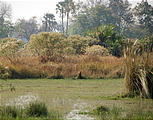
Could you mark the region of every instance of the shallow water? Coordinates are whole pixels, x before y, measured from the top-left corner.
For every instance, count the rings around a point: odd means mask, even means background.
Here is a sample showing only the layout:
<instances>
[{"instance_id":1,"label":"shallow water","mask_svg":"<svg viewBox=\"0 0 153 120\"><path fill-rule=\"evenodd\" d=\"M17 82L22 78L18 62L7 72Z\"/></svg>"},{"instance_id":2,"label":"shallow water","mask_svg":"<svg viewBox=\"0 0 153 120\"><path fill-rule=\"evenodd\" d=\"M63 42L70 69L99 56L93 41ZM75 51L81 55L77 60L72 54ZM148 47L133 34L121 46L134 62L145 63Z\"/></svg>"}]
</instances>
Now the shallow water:
<instances>
[{"instance_id":1,"label":"shallow water","mask_svg":"<svg viewBox=\"0 0 153 120\"><path fill-rule=\"evenodd\" d=\"M73 108L70 112L66 117L66 120L94 120L94 118L89 116L85 114L78 114L81 112L87 112L87 110L85 110L85 106L88 104L84 103L76 103L78 104L75 104L74 103Z\"/></svg>"},{"instance_id":2,"label":"shallow water","mask_svg":"<svg viewBox=\"0 0 153 120\"><path fill-rule=\"evenodd\" d=\"M32 95L28 94L30 95L17 96L19 97L11 99L6 103L6 106L15 106L19 107L24 108L30 103L35 101L38 100L38 96Z\"/></svg>"}]
</instances>

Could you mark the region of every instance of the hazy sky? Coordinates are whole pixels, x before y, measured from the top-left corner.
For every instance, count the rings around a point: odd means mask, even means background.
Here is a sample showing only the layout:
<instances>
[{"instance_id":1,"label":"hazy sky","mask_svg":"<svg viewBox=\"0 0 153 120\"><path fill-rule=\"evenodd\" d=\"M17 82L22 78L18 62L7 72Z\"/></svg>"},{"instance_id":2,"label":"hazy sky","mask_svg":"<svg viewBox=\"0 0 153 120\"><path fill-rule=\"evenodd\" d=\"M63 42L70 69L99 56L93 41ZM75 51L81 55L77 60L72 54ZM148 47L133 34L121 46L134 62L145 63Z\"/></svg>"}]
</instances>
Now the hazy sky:
<instances>
[{"instance_id":1,"label":"hazy sky","mask_svg":"<svg viewBox=\"0 0 153 120\"><path fill-rule=\"evenodd\" d=\"M63 1L61 0L2 0L0 1L5 1L10 4L11 4L12 8L12 19L14 22L18 19L21 18L19 19L23 18L28 19L34 16L36 16L38 20L40 20L44 14L48 12L51 13L56 14L56 5L59 1ZM142 1L140 0L130 0L128 1L132 3L133 4L137 4L135 3ZM149 3L153 5L153 0L148 0ZM56 19L58 16L59 15L56 15Z\"/></svg>"}]
</instances>

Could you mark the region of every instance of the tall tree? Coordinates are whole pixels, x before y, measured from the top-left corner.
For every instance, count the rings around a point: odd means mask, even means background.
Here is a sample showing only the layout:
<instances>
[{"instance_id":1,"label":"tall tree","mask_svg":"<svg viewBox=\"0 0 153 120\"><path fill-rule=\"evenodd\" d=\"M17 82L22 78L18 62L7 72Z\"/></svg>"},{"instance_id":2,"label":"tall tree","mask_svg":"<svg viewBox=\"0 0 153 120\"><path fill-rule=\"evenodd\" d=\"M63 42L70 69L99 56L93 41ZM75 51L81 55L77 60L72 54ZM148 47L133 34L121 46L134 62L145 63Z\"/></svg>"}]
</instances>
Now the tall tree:
<instances>
[{"instance_id":1,"label":"tall tree","mask_svg":"<svg viewBox=\"0 0 153 120\"><path fill-rule=\"evenodd\" d=\"M57 12L60 11L62 18L62 22L63 30L64 32L64 15L66 15L66 32L65 30L66 34L68 34L69 22L69 20L70 14L74 14L75 12L75 8L76 10L75 4L73 0L64 0L63 2L59 2L57 5Z\"/></svg>"},{"instance_id":2,"label":"tall tree","mask_svg":"<svg viewBox=\"0 0 153 120\"><path fill-rule=\"evenodd\" d=\"M65 0L66 6L65 4L65 8L67 19L66 30L66 34L68 34L69 22L69 17L70 13L74 14L75 12L75 5L73 1L74 0Z\"/></svg>"},{"instance_id":3,"label":"tall tree","mask_svg":"<svg viewBox=\"0 0 153 120\"><path fill-rule=\"evenodd\" d=\"M58 2L58 4L56 4L56 13L60 13L60 16L62 20L62 33L64 33L64 20L65 12L64 5L65 7L65 2Z\"/></svg>"},{"instance_id":4,"label":"tall tree","mask_svg":"<svg viewBox=\"0 0 153 120\"><path fill-rule=\"evenodd\" d=\"M56 29L57 25L57 24L54 14L48 13L46 13L43 17L43 21L42 21L45 28L44 27L45 31L46 32L55 32L57 28Z\"/></svg>"},{"instance_id":5,"label":"tall tree","mask_svg":"<svg viewBox=\"0 0 153 120\"><path fill-rule=\"evenodd\" d=\"M26 42L29 40L31 35L34 34L38 33L38 29L37 20L36 22L35 18L32 18L28 20L23 19L19 19L16 23L15 28L14 37L19 38Z\"/></svg>"},{"instance_id":6,"label":"tall tree","mask_svg":"<svg viewBox=\"0 0 153 120\"><path fill-rule=\"evenodd\" d=\"M0 39L6 37L8 37L12 28L11 21L10 16L11 18L11 5L4 2L0 1Z\"/></svg>"},{"instance_id":7,"label":"tall tree","mask_svg":"<svg viewBox=\"0 0 153 120\"><path fill-rule=\"evenodd\" d=\"M145 0L142 0L142 2L138 4L137 5L134 9L134 13L139 23L143 29L148 29L148 31L149 35L152 35L153 33L153 6L149 5L150 4L146 1L148 0L143 1Z\"/></svg>"},{"instance_id":8,"label":"tall tree","mask_svg":"<svg viewBox=\"0 0 153 120\"><path fill-rule=\"evenodd\" d=\"M111 12L109 8L108 8L104 5L96 5L96 6L89 8L85 10L81 13L78 14L78 16L76 16L75 20L70 26L69 33L73 35L74 34L79 34L84 35L87 30L92 29L101 25L103 24L101 23L107 24L105 25L112 24L116 24L118 20L118 18L114 17Z\"/></svg>"},{"instance_id":9,"label":"tall tree","mask_svg":"<svg viewBox=\"0 0 153 120\"><path fill-rule=\"evenodd\" d=\"M112 15L116 16L118 18L118 22L114 25L118 26L118 28L119 28L121 32L123 32L127 29L126 28L130 27L128 26L133 23L133 16L131 6L128 1L129 0L110 0L109 7L111 9Z\"/></svg>"}]
</instances>

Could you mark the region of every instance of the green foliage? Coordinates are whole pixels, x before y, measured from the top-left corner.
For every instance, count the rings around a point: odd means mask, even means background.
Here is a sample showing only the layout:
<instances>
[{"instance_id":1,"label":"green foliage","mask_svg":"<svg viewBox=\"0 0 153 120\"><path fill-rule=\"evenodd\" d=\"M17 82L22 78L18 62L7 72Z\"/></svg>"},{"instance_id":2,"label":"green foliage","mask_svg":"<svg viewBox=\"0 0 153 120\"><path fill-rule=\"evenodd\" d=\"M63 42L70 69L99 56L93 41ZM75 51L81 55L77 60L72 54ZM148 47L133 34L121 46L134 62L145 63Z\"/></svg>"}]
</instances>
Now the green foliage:
<instances>
[{"instance_id":1,"label":"green foliage","mask_svg":"<svg viewBox=\"0 0 153 120\"><path fill-rule=\"evenodd\" d=\"M3 38L7 37L12 34L12 33L14 29L12 23L9 21L5 21L1 20L1 17L0 19L0 39Z\"/></svg>"},{"instance_id":2,"label":"green foliage","mask_svg":"<svg viewBox=\"0 0 153 120\"><path fill-rule=\"evenodd\" d=\"M129 0L108 0L110 1L109 6L110 9L113 16L119 19L117 21L115 24L112 25L114 25L121 31L119 32L125 33L126 30L128 30L128 28L133 22L133 16L132 12L131 5L128 1Z\"/></svg>"},{"instance_id":3,"label":"green foliage","mask_svg":"<svg viewBox=\"0 0 153 120\"><path fill-rule=\"evenodd\" d=\"M11 74L11 73L8 67L4 67L1 63L0 66L0 79L5 79L10 78Z\"/></svg>"},{"instance_id":4,"label":"green foliage","mask_svg":"<svg viewBox=\"0 0 153 120\"><path fill-rule=\"evenodd\" d=\"M98 45L95 45L91 46L90 48L90 46L85 49L86 53L84 54L91 55L96 55L105 56L109 56L109 51L105 48L102 46Z\"/></svg>"},{"instance_id":5,"label":"green foliage","mask_svg":"<svg viewBox=\"0 0 153 120\"><path fill-rule=\"evenodd\" d=\"M43 22L42 20L43 23L45 32L51 32L56 31L57 27L57 23L54 15L55 14L47 13L43 16Z\"/></svg>"},{"instance_id":6,"label":"green foliage","mask_svg":"<svg viewBox=\"0 0 153 120\"><path fill-rule=\"evenodd\" d=\"M143 29L146 28L144 29L148 29L149 36L150 35L152 35L153 31L153 18L152 20L153 16L153 6L149 5L148 2L145 2L143 1L137 5L134 9L134 13L135 15L138 19L139 23Z\"/></svg>"},{"instance_id":7,"label":"green foliage","mask_svg":"<svg viewBox=\"0 0 153 120\"><path fill-rule=\"evenodd\" d=\"M13 31L13 27L11 21L10 22L11 10L11 5L6 3L7 2L0 1L0 40L2 38L9 37L7 36L11 35L12 31Z\"/></svg>"},{"instance_id":8,"label":"green foliage","mask_svg":"<svg viewBox=\"0 0 153 120\"><path fill-rule=\"evenodd\" d=\"M61 34L53 32L43 32L41 33L40 33L36 35L32 35L28 44L27 43L27 48L33 55L38 56L47 56L49 57L53 55L62 53L63 51L64 44L63 46L62 41L64 41L66 37L65 36L64 34Z\"/></svg>"},{"instance_id":9,"label":"green foliage","mask_svg":"<svg viewBox=\"0 0 153 120\"><path fill-rule=\"evenodd\" d=\"M44 103L34 102L35 103L30 103L28 107L26 109L26 114L31 117L47 117L48 113L48 110L45 104Z\"/></svg>"},{"instance_id":10,"label":"green foliage","mask_svg":"<svg viewBox=\"0 0 153 120\"><path fill-rule=\"evenodd\" d=\"M0 109L0 120L36 120L34 119L41 120L62 120L62 117L57 112L53 111L48 112L46 105L43 103L35 102L37 103L30 103L30 105L25 108L25 109L14 106L2 106Z\"/></svg>"},{"instance_id":11,"label":"green foliage","mask_svg":"<svg viewBox=\"0 0 153 120\"><path fill-rule=\"evenodd\" d=\"M66 41L65 42L67 46L66 45L65 51L67 51L67 49L71 49L72 51L73 54L75 51L75 54L85 54L85 48L89 46L90 45L91 45L97 41L93 38L89 37L83 37L79 35L74 35L69 37L68 37Z\"/></svg>"},{"instance_id":12,"label":"green foliage","mask_svg":"<svg viewBox=\"0 0 153 120\"><path fill-rule=\"evenodd\" d=\"M72 35L77 34L84 35L86 32L87 31L94 28L99 26L103 23L107 24L106 25L110 24L114 24L114 26L117 22L118 18L114 17L111 12L110 9L103 5L98 5L98 4L93 7L83 10L84 11L80 13L74 18L74 22L70 25L69 34Z\"/></svg>"},{"instance_id":13,"label":"green foliage","mask_svg":"<svg viewBox=\"0 0 153 120\"><path fill-rule=\"evenodd\" d=\"M14 36L17 38L24 40L25 42L29 41L31 35L34 34L38 33L38 25L36 20L34 16L33 18L32 18L28 20L23 19L19 19L15 24Z\"/></svg>"},{"instance_id":14,"label":"green foliage","mask_svg":"<svg viewBox=\"0 0 153 120\"><path fill-rule=\"evenodd\" d=\"M22 117L23 110L20 108L18 108L14 106L4 106L6 107L2 107L0 110L0 119L2 120L6 118L7 119Z\"/></svg>"},{"instance_id":15,"label":"green foliage","mask_svg":"<svg viewBox=\"0 0 153 120\"><path fill-rule=\"evenodd\" d=\"M123 36L118 34L118 32L114 30L114 26L110 25L107 25L109 26L103 24L103 25L87 32L87 35L92 36L92 37L97 39L98 41L99 39L99 43L98 44L102 46L103 46L109 50L110 54L115 55L113 56L118 56L118 57L122 55L122 47L121 45L123 40Z\"/></svg>"},{"instance_id":16,"label":"green foliage","mask_svg":"<svg viewBox=\"0 0 153 120\"><path fill-rule=\"evenodd\" d=\"M97 119L98 120L119 120L117 119L121 120L119 119L123 120L121 119L125 120L123 119L137 120L141 120L152 119L153 117L152 113L150 112L142 112L142 110L141 109L134 112L132 111L125 111L125 109L119 107L113 106L112 108L108 108L103 106L99 106L101 107L98 107L90 112L89 113L89 114L94 115Z\"/></svg>"},{"instance_id":17,"label":"green foliage","mask_svg":"<svg viewBox=\"0 0 153 120\"><path fill-rule=\"evenodd\" d=\"M110 110L109 109L103 106L100 106L98 107L91 112L98 115L101 115L106 113Z\"/></svg>"},{"instance_id":18,"label":"green foliage","mask_svg":"<svg viewBox=\"0 0 153 120\"><path fill-rule=\"evenodd\" d=\"M67 34L69 26L69 18L70 14L74 14L75 13L76 5L75 7L75 2L72 0L66 0L58 2L57 6L56 4L57 9L56 7L57 13L59 12L61 14L62 18L62 31L64 34L64 19L65 15L67 18L65 19L67 19L66 23L67 21L66 25L66 29L65 33Z\"/></svg>"},{"instance_id":19,"label":"green foliage","mask_svg":"<svg viewBox=\"0 0 153 120\"><path fill-rule=\"evenodd\" d=\"M64 49L64 53L68 55L72 55L76 54L76 49L75 49L71 46L69 46Z\"/></svg>"}]
</instances>

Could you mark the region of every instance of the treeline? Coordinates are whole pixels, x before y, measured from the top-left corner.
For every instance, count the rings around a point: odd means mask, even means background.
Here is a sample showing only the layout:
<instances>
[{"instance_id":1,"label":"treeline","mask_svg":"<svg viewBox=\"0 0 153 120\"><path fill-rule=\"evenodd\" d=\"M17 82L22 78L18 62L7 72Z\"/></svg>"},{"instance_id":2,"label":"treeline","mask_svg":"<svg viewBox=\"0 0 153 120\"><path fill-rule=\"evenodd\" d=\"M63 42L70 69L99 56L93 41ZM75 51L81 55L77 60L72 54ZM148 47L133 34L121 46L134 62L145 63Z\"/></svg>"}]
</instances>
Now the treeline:
<instances>
[{"instance_id":1,"label":"treeline","mask_svg":"<svg viewBox=\"0 0 153 120\"><path fill-rule=\"evenodd\" d=\"M22 19L17 20L15 23L12 23L10 16L11 16L11 6L8 4L4 2L0 1L0 38L9 37L14 37L18 39L21 39L26 42L29 41L30 37L32 34L36 34L40 32L55 32L64 33L68 36L77 34L82 35L86 35L88 30L90 30L100 26L103 24L108 25L113 25L115 28L119 33L124 35L129 38L139 38L143 37L147 35L151 36L153 32L153 8L147 1L143 1L137 4L136 6L132 7L128 0L109 0L106 2L99 0L86 0L83 2L75 2L72 0L66 0L62 2L60 2L56 5L56 9L57 13L61 19L61 21L57 21L54 14L50 13L45 13L42 20L39 24L35 17L32 17L32 18L28 20Z\"/></svg>"}]
</instances>

